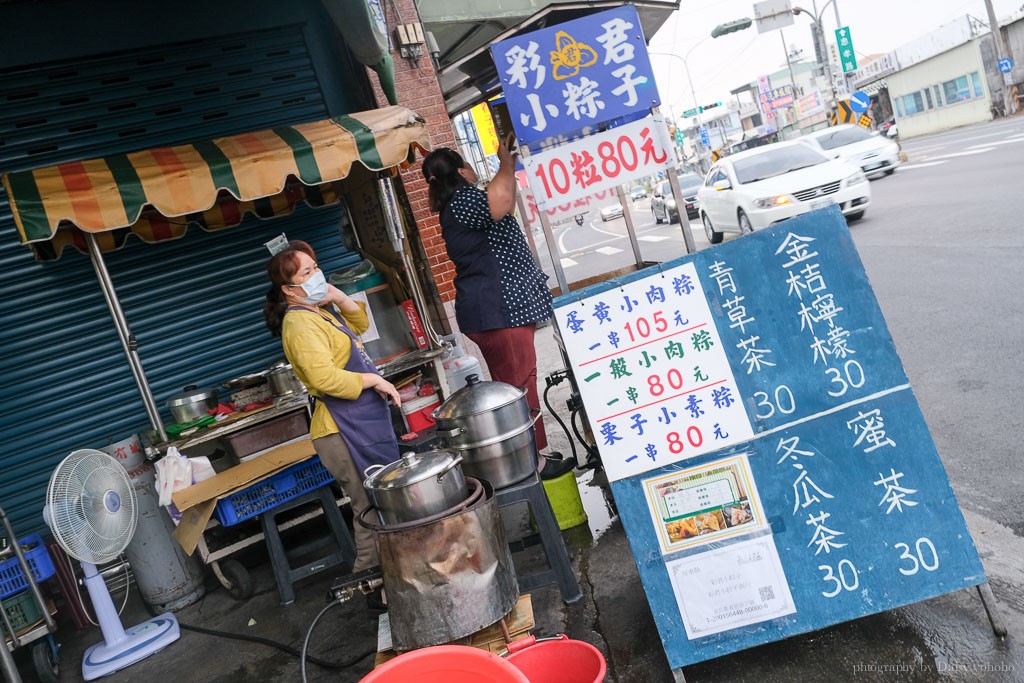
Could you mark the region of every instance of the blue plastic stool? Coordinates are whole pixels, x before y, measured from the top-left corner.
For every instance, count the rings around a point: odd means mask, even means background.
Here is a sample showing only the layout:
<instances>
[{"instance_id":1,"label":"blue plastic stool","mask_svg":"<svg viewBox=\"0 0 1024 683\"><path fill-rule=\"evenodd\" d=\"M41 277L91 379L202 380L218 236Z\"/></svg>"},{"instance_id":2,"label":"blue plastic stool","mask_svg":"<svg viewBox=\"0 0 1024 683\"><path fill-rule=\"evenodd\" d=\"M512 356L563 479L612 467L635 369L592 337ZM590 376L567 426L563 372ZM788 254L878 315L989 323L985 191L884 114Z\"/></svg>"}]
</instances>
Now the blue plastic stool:
<instances>
[{"instance_id":1,"label":"blue plastic stool","mask_svg":"<svg viewBox=\"0 0 1024 683\"><path fill-rule=\"evenodd\" d=\"M332 487L328 484L260 514L260 518L281 603L285 605L294 602L295 598L293 584L302 579L320 572L344 562L351 569L355 561L356 551L354 542L341 514ZM333 553L296 568L292 568L282 541L276 519L278 515L293 509L314 502L320 503L337 549ZM302 552L304 548L298 548L295 553Z\"/></svg>"},{"instance_id":2,"label":"blue plastic stool","mask_svg":"<svg viewBox=\"0 0 1024 683\"><path fill-rule=\"evenodd\" d=\"M572 604L582 599L582 593L576 576L572 569L567 550L542 482L535 472L526 480L495 491L499 507L503 507L525 501L529 506L537 526L543 548L549 564L549 569L525 576L517 572L520 591L526 592L543 585L558 583L564 602Z\"/></svg>"}]
</instances>

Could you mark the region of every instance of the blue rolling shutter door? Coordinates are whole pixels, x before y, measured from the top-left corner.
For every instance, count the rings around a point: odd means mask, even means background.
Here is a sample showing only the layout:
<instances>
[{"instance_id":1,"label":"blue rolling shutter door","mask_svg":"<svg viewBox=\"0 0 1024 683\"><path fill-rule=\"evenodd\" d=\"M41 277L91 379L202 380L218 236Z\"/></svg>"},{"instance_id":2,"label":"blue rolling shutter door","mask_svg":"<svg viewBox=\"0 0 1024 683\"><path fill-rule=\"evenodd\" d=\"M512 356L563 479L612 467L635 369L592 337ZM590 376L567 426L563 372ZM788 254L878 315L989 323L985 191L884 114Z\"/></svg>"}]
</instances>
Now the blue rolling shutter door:
<instances>
[{"instance_id":1,"label":"blue rolling shutter door","mask_svg":"<svg viewBox=\"0 0 1024 683\"><path fill-rule=\"evenodd\" d=\"M0 73L0 168L15 170L323 118L329 115L300 26L294 26ZM101 446L149 426L89 258L70 250L57 262L36 264L29 249L18 242L7 200L0 187L0 261L5 296L0 299L0 360L5 388L0 399L0 501L21 534L44 529L40 513L49 476L56 463L74 449ZM281 355L280 344L263 328L261 308L267 283L264 267L269 254L262 244L281 232L312 243L326 271L357 260L339 241L340 207L313 210L302 206L294 215L269 221L249 220L239 227L213 234L192 227L184 239L152 246L131 238L123 250L105 255L108 268L137 342L145 369L160 407L187 383L210 385L264 367Z\"/></svg>"}]
</instances>

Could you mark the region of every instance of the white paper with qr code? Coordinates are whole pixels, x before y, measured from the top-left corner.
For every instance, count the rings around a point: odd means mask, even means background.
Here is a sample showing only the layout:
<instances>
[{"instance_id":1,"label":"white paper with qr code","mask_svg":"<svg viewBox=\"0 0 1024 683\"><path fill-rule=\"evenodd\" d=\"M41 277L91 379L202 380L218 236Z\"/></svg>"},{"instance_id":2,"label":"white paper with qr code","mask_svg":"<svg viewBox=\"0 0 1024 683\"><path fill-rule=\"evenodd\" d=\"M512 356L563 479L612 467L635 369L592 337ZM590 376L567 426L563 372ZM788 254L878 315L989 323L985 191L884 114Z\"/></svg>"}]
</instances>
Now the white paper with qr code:
<instances>
[{"instance_id":1,"label":"white paper with qr code","mask_svg":"<svg viewBox=\"0 0 1024 683\"><path fill-rule=\"evenodd\" d=\"M797 612L772 536L766 535L665 563L682 616L687 636L691 640L755 623L763 622Z\"/></svg>"}]
</instances>

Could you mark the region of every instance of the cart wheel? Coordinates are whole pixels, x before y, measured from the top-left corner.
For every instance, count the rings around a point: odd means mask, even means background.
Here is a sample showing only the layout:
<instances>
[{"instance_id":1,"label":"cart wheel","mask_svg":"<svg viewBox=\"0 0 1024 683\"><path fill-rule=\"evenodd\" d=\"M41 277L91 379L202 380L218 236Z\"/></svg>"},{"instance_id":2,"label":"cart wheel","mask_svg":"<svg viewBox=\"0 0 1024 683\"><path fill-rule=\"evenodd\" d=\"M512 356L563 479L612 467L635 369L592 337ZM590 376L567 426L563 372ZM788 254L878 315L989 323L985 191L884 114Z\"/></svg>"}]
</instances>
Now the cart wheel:
<instances>
[{"instance_id":1,"label":"cart wheel","mask_svg":"<svg viewBox=\"0 0 1024 683\"><path fill-rule=\"evenodd\" d=\"M59 674L59 663L58 658L53 646L50 645L49 639L45 639L38 642L33 646L31 651L32 659L37 675L41 683L59 683L60 679Z\"/></svg>"},{"instance_id":2,"label":"cart wheel","mask_svg":"<svg viewBox=\"0 0 1024 683\"><path fill-rule=\"evenodd\" d=\"M221 571L225 577L231 584L228 590L231 596L237 600L244 600L252 596L253 590L252 580L248 571L241 563L236 560L227 560L220 563Z\"/></svg>"}]
</instances>

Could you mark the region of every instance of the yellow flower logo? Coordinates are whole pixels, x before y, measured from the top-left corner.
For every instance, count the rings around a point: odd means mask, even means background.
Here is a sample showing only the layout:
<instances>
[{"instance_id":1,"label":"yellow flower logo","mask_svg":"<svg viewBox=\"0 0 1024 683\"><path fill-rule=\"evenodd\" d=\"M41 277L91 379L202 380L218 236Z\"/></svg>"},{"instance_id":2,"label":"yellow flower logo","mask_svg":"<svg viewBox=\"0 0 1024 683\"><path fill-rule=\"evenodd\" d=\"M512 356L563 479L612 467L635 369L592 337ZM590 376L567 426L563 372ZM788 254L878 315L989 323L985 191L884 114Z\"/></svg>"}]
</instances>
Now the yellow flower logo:
<instances>
[{"instance_id":1,"label":"yellow flower logo","mask_svg":"<svg viewBox=\"0 0 1024 683\"><path fill-rule=\"evenodd\" d=\"M581 68L593 65L598 59L596 51L587 44L578 42L565 31L559 31L556 35L556 44L559 50L550 52L550 60L553 67L552 75L555 80L564 80L578 74Z\"/></svg>"}]
</instances>

